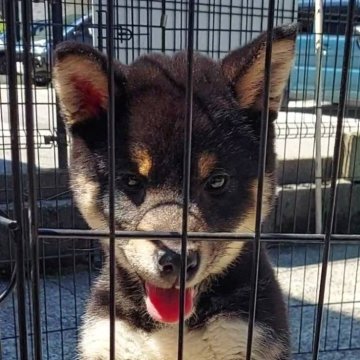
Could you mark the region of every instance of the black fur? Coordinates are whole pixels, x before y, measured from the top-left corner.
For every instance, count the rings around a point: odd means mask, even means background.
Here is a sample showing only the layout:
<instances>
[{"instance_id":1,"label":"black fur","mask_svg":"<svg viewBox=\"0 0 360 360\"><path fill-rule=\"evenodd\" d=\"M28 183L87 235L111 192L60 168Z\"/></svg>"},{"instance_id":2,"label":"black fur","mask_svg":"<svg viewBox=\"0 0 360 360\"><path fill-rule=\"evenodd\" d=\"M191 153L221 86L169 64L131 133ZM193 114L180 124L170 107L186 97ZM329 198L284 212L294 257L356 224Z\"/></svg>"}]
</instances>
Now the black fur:
<instances>
[{"instance_id":1,"label":"black fur","mask_svg":"<svg viewBox=\"0 0 360 360\"><path fill-rule=\"evenodd\" d=\"M264 56L266 37L265 33L246 46L231 53L220 63L198 54L194 56L193 135L189 231L228 232L236 231L245 220L254 215L260 144L263 80L257 76L264 66L257 61ZM186 79L186 52L180 52L171 57L157 54L143 56L128 67L115 62L115 87L116 225L118 230L139 230L149 213L156 219L147 224L157 231L179 231L179 211L182 205L183 162ZM85 59L92 64L97 74L96 81L103 79L107 69L107 59L100 53L83 45L64 42L56 51L56 84L60 102L72 141L71 166L70 173L74 183L74 191L79 207L88 218L101 217L108 221L107 208L109 168L108 164L107 123L106 108L95 109L93 117L81 118L81 114L92 113L77 111L92 106L72 81L71 69L61 69L60 64L73 55L76 67ZM248 321L253 257L253 243L246 243L241 250L234 250L234 259L225 268L194 285L197 290L194 314L185 322L189 330L205 328L211 319L219 315ZM150 335L167 325L154 321L146 311L144 282L155 280L133 259L133 255L143 251L140 244L129 250L130 240L122 240L117 250L116 284L116 314L118 319ZM266 330L266 344L278 343L282 353L276 360L288 360L290 356L290 344L286 310L280 289L265 251L262 247L260 253L256 324ZM109 317L109 274L108 247L104 245L106 260L93 289L87 311L87 319L105 319ZM273 202L275 189L275 136L274 121L277 115L277 104L280 100L279 93L270 94L271 101L265 170L267 184L264 201L268 209ZM278 88L284 87L292 56L296 32L295 25L274 29L273 41L278 43L281 56L274 60L273 71L280 73ZM223 191L216 193L207 191L206 185L212 173L220 170L228 175L228 180ZM91 93L97 86L103 95L107 90L107 84L92 82L85 68L82 74L75 73L77 81L83 81L82 88ZM226 253L229 242L209 243L209 267ZM202 175L200 165L203 154L213 156L210 163L204 165L209 174ZM139 180L139 187L131 189L124 180L130 174ZM144 254L144 258L151 262L157 247L156 241ZM88 193L93 194L87 207L82 196L81 186L85 188L90 185ZM256 83L241 83L246 73L255 74ZM170 241L162 241L161 245L178 250L179 246ZM136 155L140 148L150 160L140 160ZM140 172L141 161L146 165L146 175ZM61 75L70 77L62 86ZM80 102L74 106L71 100L78 97ZM68 101L73 111L68 111ZM284 40L284 55L281 47Z\"/></svg>"}]
</instances>

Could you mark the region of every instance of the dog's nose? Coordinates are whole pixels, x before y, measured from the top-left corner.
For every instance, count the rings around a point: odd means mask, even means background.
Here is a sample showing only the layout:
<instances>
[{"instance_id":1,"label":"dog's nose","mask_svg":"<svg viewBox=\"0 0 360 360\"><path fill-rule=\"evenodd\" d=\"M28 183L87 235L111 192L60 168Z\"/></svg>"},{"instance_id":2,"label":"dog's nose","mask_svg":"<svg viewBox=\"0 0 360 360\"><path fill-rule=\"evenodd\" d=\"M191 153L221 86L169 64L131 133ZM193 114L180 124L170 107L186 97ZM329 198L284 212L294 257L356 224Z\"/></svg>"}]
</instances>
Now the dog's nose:
<instances>
[{"instance_id":1,"label":"dog's nose","mask_svg":"<svg viewBox=\"0 0 360 360\"><path fill-rule=\"evenodd\" d=\"M176 275L177 277L180 273L181 265L181 256L180 254L169 249L161 249L158 254L158 267L160 271L163 276L170 277ZM189 251L187 257L186 281L190 281L196 273L198 269L200 260L199 253L196 251Z\"/></svg>"}]
</instances>

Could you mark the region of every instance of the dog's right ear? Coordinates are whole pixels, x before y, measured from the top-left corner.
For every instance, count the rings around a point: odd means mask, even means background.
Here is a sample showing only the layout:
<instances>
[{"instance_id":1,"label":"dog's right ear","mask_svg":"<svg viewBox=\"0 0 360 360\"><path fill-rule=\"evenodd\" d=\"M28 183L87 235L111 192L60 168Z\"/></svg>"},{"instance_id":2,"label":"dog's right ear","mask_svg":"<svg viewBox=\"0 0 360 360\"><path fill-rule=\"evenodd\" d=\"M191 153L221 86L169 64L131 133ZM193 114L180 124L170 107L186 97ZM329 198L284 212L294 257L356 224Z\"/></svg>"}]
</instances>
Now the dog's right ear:
<instances>
[{"instance_id":1,"label":"dog's right ear","mask_svg":"<svg viewBox=\"0 0 360 360\"><path fill-rule=\"evenodd\" d=\"M90 46L68 41L62 43L56 48L55 55L55 61L53 73L53 82L59 101L62 113L66 122L70 126L83 121L93 118L106 111L108 106L108 97L107 62L107 57Z\"/></svg>"}]
</instances>

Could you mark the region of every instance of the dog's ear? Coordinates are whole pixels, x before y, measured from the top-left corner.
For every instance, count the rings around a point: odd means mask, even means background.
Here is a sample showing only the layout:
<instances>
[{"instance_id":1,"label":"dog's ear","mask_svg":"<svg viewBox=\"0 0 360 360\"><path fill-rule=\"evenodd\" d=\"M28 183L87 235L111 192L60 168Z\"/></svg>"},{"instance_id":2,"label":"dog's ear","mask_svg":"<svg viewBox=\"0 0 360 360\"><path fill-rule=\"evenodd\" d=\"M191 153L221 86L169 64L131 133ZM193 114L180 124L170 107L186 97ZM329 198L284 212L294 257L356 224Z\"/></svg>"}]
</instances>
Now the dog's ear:
<instances>
[{"instance_id":1,"label":"dog's ear","mask_svg":"<svg viewBox=\"0 0 360 360\"><path fill-rule=\"evenodd\" d=\"M55 55L55 61L53 73L53 82L58 97L61 110L65 120L68 125L73 125L82 121L96 117L103 111L107 111L108 103L107 57L90 46L73 42L67 41L62 43L56 48Z\"/></svg>"},{"instance_id":2,"label":"dog's ear","mask_svg":"<svg viewBox=\"0 0 360 360\"><path fill-rule=\"evenodd\" d=\"M265 71L266 39L266 33L263 33L247 45L230 53L222 61L222 71L225 77L229 82L241 107L259 111L261 110L263 102L264 79ZM269 99L269 110L277 112L280 105L283 91L289 76L294 57L297 28L297 24L292 24L275 28L274 27L273 34L271 64L270 88Z\"/></svg>"}]
</instances>

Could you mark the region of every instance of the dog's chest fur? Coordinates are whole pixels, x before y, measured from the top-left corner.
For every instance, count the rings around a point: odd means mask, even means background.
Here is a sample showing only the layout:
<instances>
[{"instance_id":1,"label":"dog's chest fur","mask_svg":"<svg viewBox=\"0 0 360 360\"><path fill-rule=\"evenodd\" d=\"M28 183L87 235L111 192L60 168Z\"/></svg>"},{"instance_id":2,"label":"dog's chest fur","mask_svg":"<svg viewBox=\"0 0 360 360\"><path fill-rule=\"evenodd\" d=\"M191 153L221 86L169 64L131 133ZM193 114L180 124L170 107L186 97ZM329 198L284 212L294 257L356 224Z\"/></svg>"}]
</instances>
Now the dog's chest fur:
<instances>
[{"instance_id":1,"label":"dog's chest fur","mask_svg":"<svg viewBox=\"0 0 360 360\"><path fill-rule=\"evenodd\" d=\"M218 316L209 321L207 325L200 329L192 330L185 329L184 338L184 347L183 360L242 360L246 358L247 322L239 318ZM178 336L178 326L168 326L150 334L134 328L121 321L116 321L116 348L122 351L116 351L116 360L167 360L177 358ZM86 341L81 344L82 352L86 359L108 359L109 353L109 336L104 336L109 333L109 320L96 320L95 322L87 323L84 328L84 334ZM283 349L280 343L266 344L265 338L267 331L263 328L256 326L254 332L253 351L252 360L258 360L266 358L277 358Z\"/></svg>"}]
</instances>

